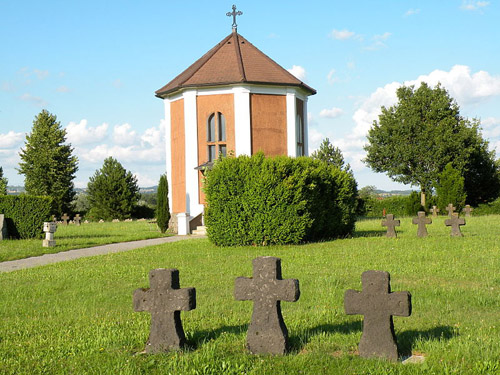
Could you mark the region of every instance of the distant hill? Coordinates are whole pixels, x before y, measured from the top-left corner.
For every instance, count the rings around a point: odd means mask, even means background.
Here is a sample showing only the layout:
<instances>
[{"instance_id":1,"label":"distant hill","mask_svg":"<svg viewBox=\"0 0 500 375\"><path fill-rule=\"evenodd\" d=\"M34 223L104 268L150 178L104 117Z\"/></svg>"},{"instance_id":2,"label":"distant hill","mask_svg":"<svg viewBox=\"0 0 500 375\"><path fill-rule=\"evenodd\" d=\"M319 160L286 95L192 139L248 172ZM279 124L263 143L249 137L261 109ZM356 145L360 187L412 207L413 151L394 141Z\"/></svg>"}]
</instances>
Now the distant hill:
<instances>
[{"instance_id":1,"label":"distant hill","mask_svg":"<svg viewBox=\"0 0 500 375\"><path fill-rule=\"evenodd\" d=\"M24 186L7 186L7 193L10 195L17 195L25 192ZM156 193L157 191L158 186L153 186L149 187L139 187L140 193ZM87 189L85 188L76 188L74 189L77 194L81 193L85 193Z\"/></svg>"},{"instance_id":2,"label":"distant hill","mask_svg":"<svg viewBox=\"0 0 500 375\"><path fill-rule=\"evenodd\" d=\"M386 197L391 196L407 196L411 194L413 190L393 190L389 191L379 190L378 189L374 191L377 195Z\"/></svg>"}]
</instances>

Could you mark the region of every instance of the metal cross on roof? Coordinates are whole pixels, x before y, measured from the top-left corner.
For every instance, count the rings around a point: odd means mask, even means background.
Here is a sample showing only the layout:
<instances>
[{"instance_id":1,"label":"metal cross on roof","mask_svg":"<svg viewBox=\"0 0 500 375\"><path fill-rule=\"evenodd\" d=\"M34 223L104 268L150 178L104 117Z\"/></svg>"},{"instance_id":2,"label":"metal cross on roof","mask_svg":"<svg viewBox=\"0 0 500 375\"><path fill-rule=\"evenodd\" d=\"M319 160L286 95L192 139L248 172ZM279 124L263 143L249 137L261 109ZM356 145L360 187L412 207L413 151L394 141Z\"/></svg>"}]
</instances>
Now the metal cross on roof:
<instances>
[{"instance_id":1,"label":"metal cross on roof","mask_svg":"<svg viewBox=\"0 0 500 375\"><path fill-rule=\"evenodd\" d=\"M233 5L232 8L232 12L227 12L226 15L228 16L232 16L233 18L232 28L235 29L237 28L236 17L243 14L244 13L240 11L236 11L236 5Z\"/></svg>"}]
</instances>

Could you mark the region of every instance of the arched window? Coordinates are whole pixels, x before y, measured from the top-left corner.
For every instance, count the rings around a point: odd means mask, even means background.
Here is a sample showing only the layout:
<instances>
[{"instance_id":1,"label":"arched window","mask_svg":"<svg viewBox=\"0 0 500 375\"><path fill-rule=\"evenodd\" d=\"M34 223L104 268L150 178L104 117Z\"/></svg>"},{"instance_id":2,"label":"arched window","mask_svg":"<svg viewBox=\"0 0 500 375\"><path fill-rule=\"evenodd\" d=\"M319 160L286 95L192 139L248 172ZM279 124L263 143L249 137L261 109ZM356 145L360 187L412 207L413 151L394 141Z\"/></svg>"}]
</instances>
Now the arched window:
<instances>
[{"instance_id":1,"label":"arched window","mask_svg":"<svg viewBox=\"0 0 500 375\"><path fill-rule=\"evenodd\" d=\"M219 155L226 156L226 123L224 115L220 112L216 112L211 114L208 118L207 125L207 150L208 162L212 162L216 160Z\"/></svg>"},{"instance_id":2,"label":"arched window","mask_svg":"<svg viewBox=\"0 0 500 375\"><path fill-rule=\"evenodd\" d=\"M304 126L301 115L297 115L296 120L296 131L297 149L296 156L303 156L305 155L304 144Z\"/></svg>"}]
</instances>

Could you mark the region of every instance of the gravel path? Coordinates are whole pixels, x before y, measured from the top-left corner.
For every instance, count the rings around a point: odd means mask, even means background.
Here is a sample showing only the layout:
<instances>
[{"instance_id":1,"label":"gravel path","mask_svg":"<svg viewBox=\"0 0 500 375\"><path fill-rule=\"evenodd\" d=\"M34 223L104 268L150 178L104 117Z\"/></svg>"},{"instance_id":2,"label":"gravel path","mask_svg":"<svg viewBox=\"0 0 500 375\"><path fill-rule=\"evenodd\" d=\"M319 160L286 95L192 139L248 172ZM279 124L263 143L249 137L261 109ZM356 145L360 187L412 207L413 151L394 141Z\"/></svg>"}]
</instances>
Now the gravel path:
<instances>
[{"instance_id":1,"label":"gravel path","mask_svg":"<svg viewBox=\"0 0 500 375\"><path fill-rule=\"evenodd\" d=\"M175 242L186 239L201 238L206 238L206 236L173 236L167 237L127 242L118 243L80 249L76 249L53 254L47 254L40 256L16 260L3 262L0 263L0 272L9 272L22 269L35 267L53 263L61 262L85 257L99 255L126 251L144 247L166 243Z\"/></svg>"}]
</instances>

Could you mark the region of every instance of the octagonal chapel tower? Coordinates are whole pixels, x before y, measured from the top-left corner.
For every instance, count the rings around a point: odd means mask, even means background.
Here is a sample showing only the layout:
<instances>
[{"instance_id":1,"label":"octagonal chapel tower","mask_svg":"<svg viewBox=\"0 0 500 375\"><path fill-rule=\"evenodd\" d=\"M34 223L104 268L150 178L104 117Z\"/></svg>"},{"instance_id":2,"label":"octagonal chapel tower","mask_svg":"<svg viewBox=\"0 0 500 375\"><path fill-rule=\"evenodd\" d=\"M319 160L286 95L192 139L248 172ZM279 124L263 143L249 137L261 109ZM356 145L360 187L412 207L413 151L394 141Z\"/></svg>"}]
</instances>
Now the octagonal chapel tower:
<instances>
[{"instance_id":1,"label":"octagonal chapel tower","mask_svg":"<svg viewBox=\"0 0 500 375\"><path fill-rule=\"evenodd\" d=\"M166 127L166 167L169 186L169 202L173 218L177 220L179 234L189 234L201 221L204 205L204 195L202 191L202 170L212 164L219 154L251 155L259 151L268 156L280 155L299 156L307 155L308 144L307 105L308 96L317 93L314 89L299 80L263 53L238 33L233 23L233 32L162 88L156 91L156 96L164 100Z\"/></svg>"}]
</instances>

